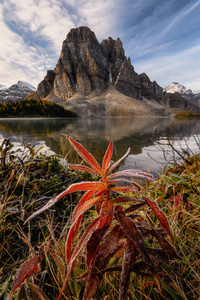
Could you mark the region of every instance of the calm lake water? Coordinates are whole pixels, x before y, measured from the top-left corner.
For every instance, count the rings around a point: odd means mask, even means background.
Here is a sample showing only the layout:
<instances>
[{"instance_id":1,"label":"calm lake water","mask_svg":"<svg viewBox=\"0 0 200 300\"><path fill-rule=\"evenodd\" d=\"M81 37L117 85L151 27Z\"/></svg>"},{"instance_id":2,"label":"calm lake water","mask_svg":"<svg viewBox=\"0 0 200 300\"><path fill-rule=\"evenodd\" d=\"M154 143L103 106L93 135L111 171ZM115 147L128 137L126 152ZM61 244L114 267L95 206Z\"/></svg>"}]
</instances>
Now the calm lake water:
<instances>
[{"instance_id":1,"label":"calm lake water","mask_svg":"<svg viewBox=\"0 0 200 300\"><path fill-rule=\"evenodd\" d=\"M77 161L77 156L66 141L65 137L62 136L62 133L69 134L77 140L89 150L96 158L100 162L101 162L110 140L113 140L114 146L113 161L121 157L127 150L130 146L131 150L129 155L121 164L119 169L136 168L146 171L147 167L154 175L162 170L163 156L163 150L166 152L169 148L167 139L179 150L183 148L188 150L188 146L193 152L199 152L199 146L197 142L200 138L200 120L187 120L187 121L164 118L144 118L112 119L109 118L105 119L0 119L0 143L5 137L9 137L16 148L20 146L20 136L24 139L25 143L35 144L37 147L44 146L43 150L48 154L53 154L53 153L66 155L68 152L67 160L71 162ZM152 137L152 131L156 125L155 135ZM157 142L162 143L159 147Z\"/></svg>"}]
</instances>

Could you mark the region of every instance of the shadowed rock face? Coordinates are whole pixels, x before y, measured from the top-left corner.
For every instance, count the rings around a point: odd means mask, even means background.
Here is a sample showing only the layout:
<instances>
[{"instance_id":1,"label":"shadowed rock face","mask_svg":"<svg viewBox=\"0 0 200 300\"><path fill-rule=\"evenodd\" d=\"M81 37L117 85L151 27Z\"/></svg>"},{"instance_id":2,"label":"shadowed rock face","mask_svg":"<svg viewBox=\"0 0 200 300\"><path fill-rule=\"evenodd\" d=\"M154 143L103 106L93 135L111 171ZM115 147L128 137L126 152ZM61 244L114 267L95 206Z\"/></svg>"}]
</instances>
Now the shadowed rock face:
<instances>
[{"instance_id":1,"label":"shadowed rock face","mask_svg":"<svg viewBox=\"0 0 200 300\"><path fill-rule=\"evenodd\" d=\"M196 113L200 113L200 107L195 103L194 103L187 99L181 96L181 94L177 92L173 93L166 93L163 98L162 101L164 104L172 108L177 108L183 111L190 111Z\"/></svg>"},{"instance_id":2,"label":"shadowed rock face","mask_svg":"<svg viewBox=\"0 0 200 300\"><path fill-rule=\"evenodd\" d=\"M140 100L142 96L143 96L150 100L153 99L159 101L162 97L162 88L155 82L151 82L146 74L139 75L135 72L130 60L126 58L121 40L120 39L114 40L110 37L107 39L103 40L101 44L97 41L95 34L87 27L79 27L70 31L63 43L60 57L54 70L48 71L43 81L38 85L36 97L46 98L52 91L56 97L58 97L64 100L68 100L78 92L80 95L86 96L93 92L97 95L104 91L109 84L113 85L118 91L126 95Z\"/></svg>"}]
</instances>

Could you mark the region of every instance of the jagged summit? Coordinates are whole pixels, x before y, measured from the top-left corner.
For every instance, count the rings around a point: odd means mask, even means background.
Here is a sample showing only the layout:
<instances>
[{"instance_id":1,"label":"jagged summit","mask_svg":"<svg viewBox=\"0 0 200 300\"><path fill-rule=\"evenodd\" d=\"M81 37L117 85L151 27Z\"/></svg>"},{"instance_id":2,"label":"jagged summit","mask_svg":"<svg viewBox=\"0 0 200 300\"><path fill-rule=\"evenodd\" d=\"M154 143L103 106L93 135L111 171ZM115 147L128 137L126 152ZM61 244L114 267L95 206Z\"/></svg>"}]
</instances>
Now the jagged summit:
<instances>
[{"instance_id":1,"label":"jagged summit","mask_svg":"<svg viewBox=\"0 0 200 300\"><path fill-rule=\"evenodd\" d=\"M130 59L126 57L122 42L118 37L115 41L111 36L99 43L94 32L84 25L82 27L71 29L63 43L60 56L54 70L49 70L43 80L39 84L34 98L43 98L55 102L75 111L80 115L98 115L105 116L110 115L114 116L124 112L125 115L144 114L154 114L163 115L170 110L166 106L175 107L184 107L184 109L193 110L193 104L180 96L178 100L173 101L174 96L169 96L169 94L163 93L163 88L158 85L155 80L153 83L145 73L138 75L135 71Z\"/></svg>"},{"instance_id":2,"label":"jagged summit","mask_svg":"<svg viewBox=\"0 0 200 300\"><path fill-rule=\"evenodd\" d=\"M164 90L165 91L168 93L173 93L177 92L181 94L182 95L192 94L192 90L191 89L187 89L184 85L182 85L177 82L172 82L169 86L165 87Z\"/></svg>"},{"instance_id":3,"label":"jagged summit","mask_svg":"<svg viewBox=\"0 0 200 300\"><path fill-rule=\"evenodd\" d=\"M21 88L25 90L26 89L33 90L31 91L36 91L36 88L29 83L25 82L26 81L21 81L19 80L16 85Z\"/></svg>"},{"instance_id":4,"label":"jagged summit","mask_svg":"<svg viewBox=\"0 0 200 300\"><path fill-rule=\"evenodd\" d=\"M161 100L163 89L156 83L151 82L147 75L145 76L140 76L135 72L130 60L126 58L124 51L123 45L120 39L115 40L110 37L99 43L93 31L92 31L87 27L83 26L71 30L67 35L66 39L63 43L61 53L57 64L54 70L48 71L43 81L38 85L37 92L37 96L44 98L53 92L55 96L64 100L68 100L77 93L86 96L92 93L99 94L105 91L109 84L113 85L118 91L126 95L140 100L143 95L143 92L148 99Z\"/></svg>"},{"instance_id":5,"label":"jagged summit","mask_svg":"<svg viewBox=\"0 0 200 300\"><path fill-rule=\"evenodd\" d=\"M76 28L71 29L69 33L67 35L65 42L71 43L69 42L76 43L87 43L85 42L94 43L98 43L98 41L96 37L94 32L89 29L89 28L85 26L80 26L82 27Z\"/></svg>"}]
</instances>

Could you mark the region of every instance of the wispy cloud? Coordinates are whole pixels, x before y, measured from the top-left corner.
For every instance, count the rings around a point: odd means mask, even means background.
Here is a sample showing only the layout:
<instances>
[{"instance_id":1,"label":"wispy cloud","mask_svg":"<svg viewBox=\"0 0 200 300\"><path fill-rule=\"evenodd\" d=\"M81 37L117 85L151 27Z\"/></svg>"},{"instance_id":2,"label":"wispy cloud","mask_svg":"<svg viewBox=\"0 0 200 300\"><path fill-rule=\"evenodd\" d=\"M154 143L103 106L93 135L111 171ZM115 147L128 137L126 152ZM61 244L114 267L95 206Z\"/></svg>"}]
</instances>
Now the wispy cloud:
<instances>
[{"instance_id":1,"label":"wispy cloud","mask_svg":"<svg viewBox=\"0 0 200 300\"><path fill-rule=\"evenodd\" d=\"M99 1L91 0L1 0L0 7L0 33L1 37L0 58L1 71L0 76L0 83L8 85L14 83L19 79L27 81L36 86L43 78L47 70L55 68L61 49L62 43L70 29L79 26L89 26L96 34L99 41L110 36L114 38L120 37L124 44L126 55L131 57L132 62L137 72L146 72L152 80L156 80L163 85L172 81L179 81L183 84L191 85L196 91L200 85L193 77L200 78L199 57L197 50L200 44L198 33L198 29L200 25L200 0L184 0L180 1L172 0L123 0L103 0Z\"/></svg>"},{"instance_id":2,"label":"wispy cloud","mask_svg":"<svg viewBox=\"0 0 200 300\"><path fill-rule=\"evenodd\" d=\"M150 60L135 62L135 68L136 72L141 73L146 72L149 76L151 80L155 80L163 87L168 86L172 81L177 81L191 89L195 92L200 92L200 78L199 74L200 66L200 60L195 58L199 57L200 49L200 43L199 45L192 47L188 49L175 54L165 55L167 56L156 57Z\"/></svg>"}]
</instances>

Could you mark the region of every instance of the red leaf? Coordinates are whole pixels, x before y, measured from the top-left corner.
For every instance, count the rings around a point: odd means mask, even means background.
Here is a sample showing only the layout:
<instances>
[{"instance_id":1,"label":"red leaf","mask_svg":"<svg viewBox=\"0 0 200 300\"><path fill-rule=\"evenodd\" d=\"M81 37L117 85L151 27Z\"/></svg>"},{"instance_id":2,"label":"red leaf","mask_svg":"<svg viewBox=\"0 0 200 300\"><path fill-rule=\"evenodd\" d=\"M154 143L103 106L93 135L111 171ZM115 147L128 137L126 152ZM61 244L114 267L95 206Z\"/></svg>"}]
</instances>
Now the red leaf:
<instances>
[{"instance_id":1,"label":"red leaf","mask_svg":"<svg viewBox=\"0 0 200 300\"><path fill-rule=\"evenodd\" d=\"M26 220L24 224L25 224L32 219L41 213L42 213L51 207L58 201L63 197L68 194L77 191L96 190L107 190L107 186L105 184L98 182L82 182L80 183L76 183L69 186L65 191L54 197L49 200L42 208L38 210L34 213Z\"/></svg>"},{"instance_id":2,"label":"red leaf","mask_svg":"<svg viewBox=\"0 0 200 300\"><path fill-rule=\"evenodd\" d=\"M72 146L81 157L86 162L100 175L103 177L104 175L104 171L103 171L98 163L92 154L87 151L81 144L76 141L71 137L67 135L66 136Z\"/></svg>"},{"instance_id":3,"label":"red leaf","mask_svg":"<svg viewBox=\"0 0 200 300\"><path fill-rule=\"evenodd\" d=\"M146 205L145 201L144 203L134 204L136 205L132 205L124 211L126 212L124 213L129 213L134 211L137 210L145 205Z\"/></svg>"},{"instance_id":4,"label":"red leaf","mask_svg":"<svg viewBox=\"0 0 200 300\"><path fill-rule=\"evenodd\" d=\"M75 169L82 171L84 171L96 174L98 173L94 170L86 166L84 166L76 164L68 164L69 167Z\"/></svg>"},{"instance_id":5,"label":"red leaf","mask_svg":"<svg viewBox=\"0 0 200 300\"><path fill-rule=\"evenodd\" d=\"M98 287L103 275L102 270L105 269L110 260L118 248L118 242L122 234L122 230L120 226L116 225L108 235L105 240L105 241L101 243L93 260L92 265L90 269L84 294L83 299L83 300L87 300L92 298L92 297L96 291L97 287Z\"/></svg>"},{"instance_id":6,"label":"red leaf","mask_svg":"<svg viewBox=\"0 0 200 300\"><path fill-rule=\"evenodd\" d=\"M82 197L74 210L72 218L72 223L73 223L75 219L74 218L74 214L75 216L76 212L79 208L80 207L95 194L96 196L95 190L90 190L86 192ZM105 191L101 191L103 195L104 192Z\"/></svg>"},{"instance_id":7,"label":"red leaf","mask_svg":"<svg viewBox=\"0 0 200 300\"><path fill-rule=\"evenodd\" d=\"M110 191L125 192L132 192L133 190L133 189L128 187L122 186L120 187L114 187L110 189Z\"/></svg>"},{"instance_id":8,"label":"red leaf","mask_svg":"<svg viewBox=\"0 0 200 300\"><path fill-rule=\"evenodd\" d=\"M68 263L67 274L64 281L62 288L58 297L57 296L57 300L59 300L61 297L65 288L66 284L73 267L77 257L82 249L84 247L85 247L88 241L91 237L93 233L97 228L99 224L100 218L100 217L96 219L90 224L89 224L84 233L82 237L76 246L72 255L71 258L70 262Z\"/></svg>"},{"instance_id":9,"label":"red leaf","mask_svg":"<svg viewBox=\"0 0 200 300\"><path fill-rule=\"evenodd\" d=\"M140 194L144 199L147 204L152 210L155 214L159 221L162 227L171 238L173 241L173 237L170 228L169 223L165 215L158 206L157 203L141 193Z\"/></svg>"},{"instance_id":10,"label":"red leaf","mask_svg":"<svg viewBox=\"0 0 200 300\"><path fill-rule=\"evenodd\" d=\"M84 214L80 215L76 222L72 225L69 231L65 246L65 249L66 261L68 265L71 259L71 245L74 238L78 231L79 226L81 222L83 215Z\"/></svg>"},{"instance_id":11,"label":"red leaf","mask_svg":"<svg viewBox=\"0 0 200 300\"><path fill-rule=\"evenodd\" d=\"M102 167L103 171L105 172L109 166L110 162L113 152L113 144L111 140L110 143L106 152L103 160Z\"/></svg>"},{"instance_id":12,"label":"red leaf","mask_svg":"<svg viewBox=\"0 0 200 300\"><path fill-rule=\"evenodd\" d=\"M139 177L147 179L152 181L153 179L154 181L154 176L145 172L139 170L131 169L127 169L129 170L125 170L114 173L108 176L108 179L117 177L122 176L126 176Z\"/></svg>"},{"instance_id":13,"label":"red leaf","mask_svg":"<svg viewBox=\"0 0 200 300\"><path fill-rule=\"evenodd\" d=\"M132 180L129 180L125 178L115 178L117 179L110 180L108 181L109 185L119 182L124 182L134 185L139 191L141 190L141 186L137 183Z\"/></svg>"},{"instance_id":14,"label":"red leaf","mask_svg":"<svg viewBox=\"0 0 200 300\"><path fill-rule=\"evenodd\" d=\"M139 202L144 202L144 200L139 199L127 196L120 196L122 197L118 197L113 200L113 202L117 203L132 202L132 201Z\"/></svg>"},{"instance_id":15,"label":"red leaf","mask_svg":"<svg viewBox=\"0 0 200 300\"><path fill-rule=\"evenodd\" d=\"M128 149L124 156L122 157L111 166L108 171L108 174L112 172L120 163L129 153L130 152L130 148L128 148Z\"/></svg>"},{"instance_id":16,"label":"red leaf","mask_svg":"<svg viewBox=\"0 0 200 300\"><path fill-rule=\"evenodd\" d=\"M168 240L159 234L158 233L156 230L152 229L151 232L151 233L159 242L164 251L170 256L178 259L182 259L181 258L176 251L176 249L172 246Z\"/></svg>"},{"instance_id":17,"label":"red leaf","mask_svg":"<svg viewBox=\"0 0 200 300\"><path fill-rule=\"evenodd\" d=\"M23 283L25 279L29 278L34 274L37 269L37 267L39 262L39 258L38 256L29 259L23 263L18 271L15 276L11 289L10 299L12 299L12 296L17 288Z\"/></svg>"},{"instance_id":18,"label":"red leaf","mask_svg":"<svg viewBox=\"0 0 200 300\"><path fill-rule=\"evenodd\" d=\"M82 219L83 213L82 216L81 214L75 223L75 220L73 216L72 219L72 224L73 224L70 229L66 242L65 248L66 258L68 264L71 258L71 246L72 242L78 231L79 226ZM75 214L78 208L84 204L84 202L91 198L95 192L96 191L87 191L82 197L74 211L74 215Z\"/></svg>"},{"instance_id":19,"label":"red leaf","mask_svg":"<svg viewBox=\"0 0 200 300\"><path fill-rule=\"evenodd\" d=\"M124 212L120 210L119 209L116 213L116 216L120 223L128 239L129 239L133 242L134 246L139 252L142 256L145 262L153 268L151 269L154 269L153 264L152 266L151 260L148 254L148 252L144 243L144 240L140 230L137 227L131 218L125 216Z\"/></svg>"},{"instance_id":20,"label":"red leaf","mask_svg":"<svg viewBox=\"0 0 200 300\"><path fill-rule=\"evenodd\" d=\"M130 281L130 277L135 261L136 253L134 245L132 241L128 239L123 258L122 269L120 285L120 293L119 300L124 300L126 296L128 289Z\"/></svg>"},{"instance_id":21,"label":"red leaf","mask_svg":"<svg viewBox=\"0 0 200 300\"><path fill-rule=\"evenodd\" d=\"M93 234L87 244L87 261L88 269L93 259L97 248L104 235L109 228L112 222L114 211L114 206L112 202L110 201L104 201L102 204L101 208L100 217L101 218L104 220L104 224L102 227L101 224L100 224L97 229Z\"/></svg>"},{"instance_id":22,"label":"red leaf","mask_svg":"<svg viewBox=\"0 0 200 300\"><path fill-rule=\"evenodd\" d=\"M85 202L84 204L77 209L75 214L74 214L73 218L76 222L76 219L86 211L92 207L93 206L101 202L102 202L103 198L103 196L97 196L99 197L95 197L90 199L86 201Z\"/></svg>"}]
</instances>

